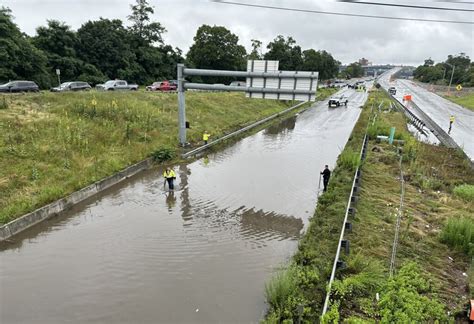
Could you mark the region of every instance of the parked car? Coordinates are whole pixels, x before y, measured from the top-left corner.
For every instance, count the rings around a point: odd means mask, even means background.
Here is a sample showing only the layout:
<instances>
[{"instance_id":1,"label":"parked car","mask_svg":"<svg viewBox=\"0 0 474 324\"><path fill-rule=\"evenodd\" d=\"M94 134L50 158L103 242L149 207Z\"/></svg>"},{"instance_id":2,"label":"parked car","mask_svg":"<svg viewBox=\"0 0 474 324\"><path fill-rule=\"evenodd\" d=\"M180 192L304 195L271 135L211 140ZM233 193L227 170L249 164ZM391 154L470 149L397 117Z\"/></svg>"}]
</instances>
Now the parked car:
<instances>
[{"instance_id":1,"label":"parked car","mask_svg":"<svg viewBox=\"0 0 474 324\"><path fill-rule=\"evenodd\" d=\"M55 92L74 91L87 91L91 90L91 86L86 82L76 81L74 82L67 82L63 83L58 87L51 88L51 90L49 91Z\"/></svg>"},{"instance_id":2,"label":"parked car","mask_svg":"<svg viewBox=\"0 0 474 324\"><path fill-rule=\"evenodd\" d=\"M390 87L389 90L388 89L390 95L396 95L396 88L394 87Z\"/></svg>"},{"instance_id":3,"label":"parked car","mask_svg":"<svg viewBox=\"0 0 474 324\"><path fill-rule=\"evenodd\" d=\"M110 80L105 83L96 85L96 89L100 91L113 91L130 90L134 91L138 90L138 85L136 84L128 84L127 81L121 80Z\"/></svg>"},{"instance_id":4,"label":"parked car","mask_svg":"<svg viewBox=\"0 0 474 324\"><path fill-rule=\"evenodd\" d=\"M332 107L333 106L338 107L342 105L347 106L348 102L348 100L346 97L342 96L336 96L338 97L333 97L329 99L328 103L328 107Z\"/></svg>"},{"instance_id":5,"label":"parked car","mask_svg":"<svg viewBox=\"0 0 474 324\"><path fill-rule=\"evenodd\" d=\"M5 84L1 85L0 86L0 92L12 92L10 93L17 92L39 92L39 88L37 84L35 82L31 81L12 81Z\"/></svg>"},{"instance_id":6,"label":"parked car","mask_svg":"<svg viewBox=\"0 0 474 324\"><path fill-rule=\"evenodd\" d=\"M146 87L146 90L151 91L165 91L163 92L170 91L175 91L177 90L177 81L175 80L168 81L166 79L165 81L159 82L155 82L151 85ZM176 83L174 82L175 81L176 81Z\"/></svg>"}]
</instances>

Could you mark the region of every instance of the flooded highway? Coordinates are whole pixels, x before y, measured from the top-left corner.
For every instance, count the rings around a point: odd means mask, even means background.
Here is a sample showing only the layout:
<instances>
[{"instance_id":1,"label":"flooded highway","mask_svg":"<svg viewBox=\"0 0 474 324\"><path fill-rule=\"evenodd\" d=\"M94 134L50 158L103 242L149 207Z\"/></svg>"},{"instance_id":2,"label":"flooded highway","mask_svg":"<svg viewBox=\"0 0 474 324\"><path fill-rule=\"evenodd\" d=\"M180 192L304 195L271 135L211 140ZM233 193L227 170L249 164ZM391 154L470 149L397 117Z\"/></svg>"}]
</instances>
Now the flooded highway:
<instances>
[{"instance_id":1,"label":"flooded highway","mask_svg":"<svg viewBox=\"0 0 474 324\"><path fill-rule=\"evenodd\" d=\"M294 253L298 240L314 210L318 192L319 173L326 163L333 168L338 155L344 146L360 113L360 108L368 94L347 89L341 91L350 98L348 107L328 108L327 102L321 103L304 112L241 140L229 147L190 163L175 166L179 189L174 194L164 191L161 170L150 170L124 182L56 217L13 238L13 242L0 244L0 323L256 323L265 314L264 282L269 279L273 271Z\"/></svg>"}]
</instances>

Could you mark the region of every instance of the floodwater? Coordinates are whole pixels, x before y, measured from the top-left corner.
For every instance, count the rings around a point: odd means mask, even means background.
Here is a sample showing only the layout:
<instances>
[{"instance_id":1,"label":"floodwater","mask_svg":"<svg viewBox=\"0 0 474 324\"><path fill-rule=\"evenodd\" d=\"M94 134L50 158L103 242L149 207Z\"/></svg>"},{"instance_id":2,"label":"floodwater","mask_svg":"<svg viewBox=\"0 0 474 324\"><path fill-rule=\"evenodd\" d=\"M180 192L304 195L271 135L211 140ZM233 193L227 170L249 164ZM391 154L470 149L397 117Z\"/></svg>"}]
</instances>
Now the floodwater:
<instances>
[{"instance_id":1,"label":"floodwater","mask_svg":"<svg viewBox=\"0 0 474 324\"><path fill-rule=\"evenodd\" d=\"M319 172L325 164L334 165L337 157L347 140L367 95L349 90L342 90L350 98L348 107L328 109L324 102L298 115L250 136L219 152L210 154L188 164L176 166L178 190L173 194L165 192L159 170L144 172L75 207L66 213L15 236L13 242L0 244L0 323L256 323L265 314L264 284L275 270L293 254L300 236L313 213L318 191Z\"/></svg>"}]
</instances>

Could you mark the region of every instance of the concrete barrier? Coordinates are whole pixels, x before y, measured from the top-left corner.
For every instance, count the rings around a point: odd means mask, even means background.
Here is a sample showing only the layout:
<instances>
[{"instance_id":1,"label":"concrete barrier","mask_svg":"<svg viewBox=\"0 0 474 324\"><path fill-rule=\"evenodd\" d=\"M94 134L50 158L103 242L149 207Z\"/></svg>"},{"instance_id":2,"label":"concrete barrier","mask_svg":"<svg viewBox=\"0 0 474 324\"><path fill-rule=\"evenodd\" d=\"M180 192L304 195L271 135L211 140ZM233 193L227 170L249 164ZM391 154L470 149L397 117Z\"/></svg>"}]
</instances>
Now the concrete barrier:
<instances>
[{"instance_id":1,"label":"concrete barrier","mask_svg":"<svg viewBox=\"0 0 474 324\"><path fill-rule=\"evenodd\" d=\"M152 163L152 158L147 159L130 166L123 170L113 175L96 182L67 196L47 205L37 209L0 227L0 241L3 241L22 231L27 229L46 219L50 218L84 200L140 172L149 168Z\"/></svg>"}]
</instances>

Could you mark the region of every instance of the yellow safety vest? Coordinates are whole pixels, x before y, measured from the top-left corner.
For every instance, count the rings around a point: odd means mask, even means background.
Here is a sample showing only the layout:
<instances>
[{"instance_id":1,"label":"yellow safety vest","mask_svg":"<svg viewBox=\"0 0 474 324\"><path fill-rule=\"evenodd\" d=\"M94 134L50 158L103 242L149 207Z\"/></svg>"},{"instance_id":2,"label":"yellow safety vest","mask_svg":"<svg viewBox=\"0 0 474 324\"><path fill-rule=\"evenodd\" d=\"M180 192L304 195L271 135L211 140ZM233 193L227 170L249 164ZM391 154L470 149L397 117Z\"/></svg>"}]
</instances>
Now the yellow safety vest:
<instances>
[{"instance_id":1,"label":"yellow safety vest","mask_svg":"<svg viewBox=\"0 0 474 324\"><path fill-rule=\"evenodd\" d=\"M164 178L172 178L176 177L176 175L174 171L172 170L171 170L168 172L165 170L163 173Z\"/></svg>"},{"instance_id":2,"label":"yellow safety vest","mask_svg":"<svg viewBox=\"0 0 474 324\"><path fill-rule=\"evenodd\" d=\"M206 141L209 139L210 135L211 134L205 133L203 135L203 140Z\"/></svg>"},{"instance_id":3,"label":"yellow safety vest","mask_svg":"<svg viewBox=\"0 0 474 324\"><path fill-rule=\"evenodd\" d=\"M450 122L453 123L454 123L455 119L455 117L453 116L450 117Z\"/></svg>"}]
</instances>

